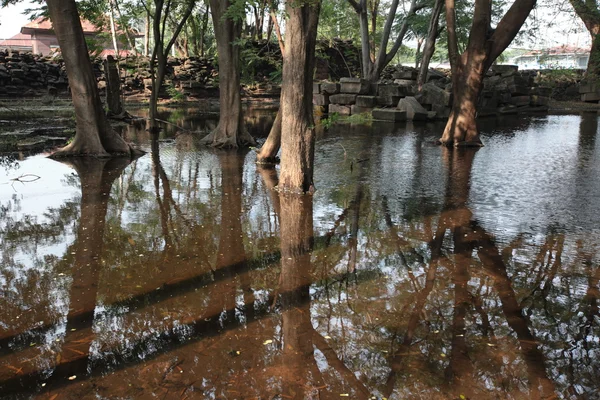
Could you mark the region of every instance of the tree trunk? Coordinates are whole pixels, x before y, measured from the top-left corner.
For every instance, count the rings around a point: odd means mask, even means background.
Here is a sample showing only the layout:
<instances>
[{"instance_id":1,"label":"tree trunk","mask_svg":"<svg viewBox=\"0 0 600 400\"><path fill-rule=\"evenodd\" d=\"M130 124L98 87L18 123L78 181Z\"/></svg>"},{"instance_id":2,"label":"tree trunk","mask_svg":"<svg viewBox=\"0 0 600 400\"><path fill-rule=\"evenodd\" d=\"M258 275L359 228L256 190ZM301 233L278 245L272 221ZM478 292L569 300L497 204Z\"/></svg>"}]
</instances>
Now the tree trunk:
<instances>
[{"instance_id":1,"label":"tree trunk","mask_svg":"<svg viewBox=\"0 0 600 400\"><path fill-rule=\"evenodd\" d=\"M285 44L286 53L284 57L282 86L286 89L282 91L280 112L282 113L281 175L278 187L280 191L289 191L297 193L314 192L313 177L315 132L313 116L312 94L313 78L315 63L315 53L316 37L320 7L320 1L312 1L301 6L288 3L286 9L289 19L286 29Z\"/></svg>"},{"instance_id":2,"label":"tree trunk","mask_svg":"<svg viewBox=\"0 0 600 400\"><path fill-rule=\"evenodd\" d=\"M119 50L118 41L116 33L116 26L114 14L115 14L113 0L109 0L109 17L111 34L114 52L116 58L120 57L119 56Z\"/></svg>"},{"instance_id":3,"label":"tree trunk","mask_svg":"<svg viewBox=\"0 0 600 400\"><path fill-rule=\"evenodd\" d=\"M111 154L124 154L129 155L131 151L130 146L117 134L112 130L106 119L96 84L96 80L88 54L88 49L84 37L77 8L74 0L48 0L47 3L54 30L58 40L66 67L76 119L76 136L70 144L54 153L54 157L77 155L107 156Z\"/></svg>"},{"instance_id":4,"label":"tree trunk","mask_svg":"<svg viewBox=\"0 0 600 400\"><path fill-rule=\"evenodd\" d=\"M217 44L219 63L220 115L218 124L215 130L202 139L202 143L217 148L236 148L256 145L255 141L245 128L244 124L240 90L240 69L239 46L235 43L241 36L241 23L225 17L231 1L210 0L213 22Z\"/></svg>"},{"instance_id":5,"label":"tree trunk","mask_svg":"<svg viewBox=\"0 0 600 400\"><path fill-rule=\"evenodd\" d=\"M282 117L281 111L278 111L277 115L269 134L267 139L261 148L257 156L257 163L264 164L275 164L278 162L277 155L280 149L281 145Z\"/></svg>"},{"instance_id":6,"label":"tree trunk","mask_svg":"<svg viewBox=\"0 0 600 400\"><path fill-rule=\"evenodd\" d=\"M451 146L482 146L476 122L477 106L479 95L483 86L483 77L485 72L481 63L473 60L479 58L473 55L468 58L471 62L466 65L462 65L458 68L453 68L452 78L453 82L453 101L452 110L440 141L442 145Z\"/></svg>"},{"instance_id":7,"label":"tree trunk","mask_svg":"<svg viewBox=\"0 0 600 400\"><path fill-rule=\"evenodd\" d=\"M584 0L569 0L575 11L586 27L591 36L592 42L592 46L587 66L586 77L591 81L596 81L600 76L600 10L597 3Z\"/></svg>"},{"instance_id":8,"label":"tree trunk","mask_svg":"<svg viewBox=\"0 0 600 400\"><path fill-rule=\"evenodd\" d=\"M586 79L589 81L597 81L600 77L600 20L593 30L597 33L591 33L592 39L592 45L588 62L586 73Z\"/></svg>"},{"instance_id":9,"label":"tree trunk","mask_svg":"<svg viewBox=\"0 0 600 400\"><path fill-rule=\"evenodd\" d=\"M145 25L144 34L144 56L148 58L149 52L150 30L150 14L148 10L146 13Z\"/></svg>"},{"instance_id":10,"label":"tree trunk","mask_svg":"<svg viewBox=\"0 0 600 400\"><path fill-rule=\"evenodd\" d=\"M536 0L516 0L498 24L495 30L490 28L492 8L491 0L476 0L473 15L473 22L471 28L467 47L463 54L459 54L456 26L455 0L445 0L446 6L446 25L448 33L448 50L452 73L453 92L454 98L452 110L441 139L440 143L447 146L482 146L476 122L476 116L478 99L482 88L484 74L496 59L510 44L518 32L536 3Z\"/></svg>"},{"instance_id":11,"label":"tree trunk","mask_svg":"<svg viewBox=\"0 0 600 400\"><path fill-rule=\"evenodd\" d=\"M417 47L415 53L415 68L418 69L419 67L419 63L421 56L421 47L423 43L423 38L418 38L417 41Z\"/></svg>"},{"instance_id":12,"label":"tree trunk","mask_svg":"<svg viewBox=\"0 0 600 400\"><path fill-rule=\"evenodd\" d=\"M191 13L195 4L195 0L188 0L187 8L179 19L172 33L170 40L167 43L165 38L167 25L170 15L170 1L165 5L164 0L155 0L155 8L153 16L154 47L152 55L150 59L150 68L152 83L152 91L150 101L150 131L154 133L158 132L158 127L156 123L158 97L166 72L168 56Z\"/></svg>"},{"instance_id":13,"label":"tree trunk","mask_svg":"<svg viewBox=\"0 0 600 400\"><path fill-rule=\"evenodd\" d=\"M204 42L209 20L210 9L210 5L206 2L206 10L203 19L201 34L200 45L200 56L203 57L205 53L205 47Z\"/></svg>"},{"instance_id":14,"label":"tree trunk","mask_svg":"<svg viewBox=\"0 0 600 400\"><path fill-rule=\"evenodd\" d=\"M106 83L106 103L108 110L108 116L116 116L121 115L124 111L121 99L121 82L117 64L114 58L109 55L104 61L104 68Z\"/></svg>"},{"instance_id":15,"label":"tree trunk","mask_svg":"<svg viewBox=\"0 0 600 400\"><path fill-rule=\"evenodd\" d=\"M439 18L444 4L444 0L436 0L429 24L428 33L422 55L422 58L419 73L417 80L418 91L421 91L423 86L427 79L429 65L435 49L435 44L440 32L439 25Z\"/></svg>"}]
</instances>

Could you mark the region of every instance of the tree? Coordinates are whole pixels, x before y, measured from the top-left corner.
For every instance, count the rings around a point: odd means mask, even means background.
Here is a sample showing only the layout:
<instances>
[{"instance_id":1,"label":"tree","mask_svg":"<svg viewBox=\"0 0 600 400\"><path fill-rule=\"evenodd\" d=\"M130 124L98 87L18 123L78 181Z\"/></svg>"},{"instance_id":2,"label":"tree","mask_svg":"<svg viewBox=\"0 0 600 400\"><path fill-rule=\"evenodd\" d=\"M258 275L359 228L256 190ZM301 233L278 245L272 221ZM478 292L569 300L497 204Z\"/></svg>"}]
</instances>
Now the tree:
<instances>
[{"instance_id":1,"label":"tree","mask_svg":"<svg viewBox=\"0 0 600 400\"><path fill-rule=\"evenodd\" d=\"M419 92L426 81L430 62L434 52L436 41L441 31L439 24L439 18L444 4L444 0L435 0L435 2L428 25L427 36L422 55L417 82Z\"/></svg>"},{"instance_id":2,"label":"tree","mask_svg":"<svg viewBox=\"0 0 600 400\"><path fill-rule=\"evenodd\" d=\"M267 138L267 139L261 148L257 156L257 162L263 164L273 164L277 162L276 156L280 149L281 145L281 135L282 121L281 108L277 114L275 120ZM282 56L283 58L285 55L285 45L283 41L279 24L276 13L277 8L277 4L275 1L271 1L270 17L271 25L274 27ZM280 96L280 105L282 103L284 87L283 86Z\"/></svg>"},{"instance_id":3,"label":"tree","mask_svg":"<svg viewBox=\"0 0 600 400\"><path fill-rule=\"evenodd\" d=\"M280 109L282 126L281 137L281 175L278 187L280 191L289 191L299 193L314 191L313 180L315 131L314 127L312 97L313 75L315 63L315 53L316 37L321 0L289 0L286 4L286 11L289 18L286 28L285 41L285 52L283 64L282 92Z\"/></svg>"},{"instance_id":4,"label":"tree","mask_svg":"<svg viewBox=\"0 0 600 400\"><path fill-rule=\"evenodd\" d=\"M586 76L587 74L588 79L595 80L600 77L600 9L597 1L569 0L576 13L583 22L591 37L592 41L592 47L590 51L590 56L588 62Z\"/></svg>"},{"instance_id":5,"label":"tree","mask_svg":"<svg viewBox=\"0 0 600 400\"><path fill-rule=\"evenodd\" d=\"M445 0L446 8L446 24L448 39L448 50L452 73L453 95L454 99L451 113L441 139L440 143L447 146L482 146L476 123L477 102L483 86L483 77L496 58L507 48L518 32L536 3L536 0L516 0L502 18L495 29L491 29L492 5L492 0L476 0L473 15L473 21L470 31L468 43L464 52L459 55L456 19L455 0Z\"/></svg>"},{"instance_id":6,"label":"tree","mask_svg":"<svg viewBox=\"0 0 600 400\"><path fill-rule=\"evenodd\" d=\"M76 119L76 133L72 142L52 155L56 157L79 155L107 156L112 155L130 155L132 151L131 147L111 128L104 113L97 87L96 80L89 57L77 7L74 0L48 0L47 3L54 30L58 40L67 71Z\"/></svg>"},{"instance_id":7,"label":"tree","mask_svg":"<svg viewBox=\"0 0 600 400\"><path fill-rule=\"evenodd\" d=\"M237 148L256 144L254 138L249 134L244 125L240 88L240 70L239 41L241 34L244 0L210 0L210 4L217 45L218 55L220 113L219 122L215 130L202 139L203 143L216 148ZM237 15L241 7L242 15Z\"/></svg>"},{"instance_id":8,"label":"tree","mask_svg":"<svg viewBox=\"0 0 600 400\"><path fill-rule=\"evenodd\" d=\"M173 46L191 13L195 4L195 0L185 0L175 3L171 0L154 0L154 10L151 10L148 4L143 3L147 13L153 21L154 47L150 61L150 69L152 81L152 91L150 101L150 130L156 132L157 130L156 122L158 99L159 93L166 74L167 58ZM178 9L181 13L179 21L172 33L170 41L166 42L166 30L169 19Z\"/></svg>"},{"instance_id":9,"label":"tree","mask_svg":"<svg viewBox=\"0 0 600 400\"><path fill-rule=\"evenodd\" d=\"M393 59L401 46L409 27L410 18L418 11L425 7L427 3L417 3L417 0L411 0L410 7L398 31L397 36L392 45L388 52L388 47L399 4L399 0L393 0L387 15L384 28L380 37L379 50L375 58L376 49L375 42L375 38L379 36L376 31L377 23L377 17L379 10L379 1L368 2L367 0L347 0L354 9L358 15L360 24L361 47L363 78L373 82L378 80L380 75L383 70ZM369 13L371 18L371 32L369 32Z\"/></svg>"}]
</instances>

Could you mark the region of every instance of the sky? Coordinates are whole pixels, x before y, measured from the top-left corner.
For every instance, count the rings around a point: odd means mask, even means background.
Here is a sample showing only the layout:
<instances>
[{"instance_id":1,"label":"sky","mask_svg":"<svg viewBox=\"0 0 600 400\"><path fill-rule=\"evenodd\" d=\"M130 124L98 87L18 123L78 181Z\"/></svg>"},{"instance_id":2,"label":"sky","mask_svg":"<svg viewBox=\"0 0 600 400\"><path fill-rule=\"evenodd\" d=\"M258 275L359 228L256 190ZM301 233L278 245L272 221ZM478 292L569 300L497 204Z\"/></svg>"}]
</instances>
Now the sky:
<instances>
[{"instance_id":1,"label":"sky","mask_svg":"<svg viewBox=\"0 0 600 400\"><path fill-rule=\"evenodd\" d=\"M548 15L544 16L545 13L542 8L539 12L542 19L546 18L552 21L547 24L540 24L540 31L535 40L525 41L521 44L517 45L513 44L512 47L539 49L557 46L566 44L579 47L589 47L591 44L590 37L587 32L573 33L568 33L564 32L564 26L572 27L582 23L576 19L574 20L564 14L558 16L552 16ZM30 8L36 8L36 4L26 0L16 5L12 5L5 8L0 8L0 39L7 39L19 33L22 26L29 22L28 16L22 14L25 9ZM405 43L410 46L415 48L409 43Z\"/></svg>"},{"instance_id":2,"label":"sky","mask_svg":"<svg viewBox=\"0 0 600 400\"><path fill-rule=\"evenodd\" d=\"M28 1L24 1L16 5L12 5L4 8L0 8L0 39L7 39L19 33L22 26L29 22L28 16L22 14L25 9L30 8L36 8L36 5Z\"/></svg>"}]
</instances>

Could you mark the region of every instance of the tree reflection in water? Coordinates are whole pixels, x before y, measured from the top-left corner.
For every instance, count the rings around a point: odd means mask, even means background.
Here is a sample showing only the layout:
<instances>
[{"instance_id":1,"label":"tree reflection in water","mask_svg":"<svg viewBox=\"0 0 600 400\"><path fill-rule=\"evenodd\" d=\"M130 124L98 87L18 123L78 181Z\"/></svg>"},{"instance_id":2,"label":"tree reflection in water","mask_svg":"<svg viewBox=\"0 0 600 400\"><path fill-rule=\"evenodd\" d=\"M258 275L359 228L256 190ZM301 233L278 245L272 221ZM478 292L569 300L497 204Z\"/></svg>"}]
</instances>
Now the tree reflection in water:
<instances>
[{"instance_id":1,"label":"tree reflection in water","mask_svg":"<svg viewBox=\"0 0 600 400\"><path fill-rule=\"evenodd\" d=\"M276 193L277 170L257 167L249 154L197 150L191 137L180 136L174 144L149 142L150 154L127 167L115 161L77 165L80 182L69 177L68 185L81 185L81 199L70 200L44 224L18 216L12 203L3 206L2 255L5 266L0 270L3 293L0 324L0 390L25 399L40 392L44 396L116 398L322 398L440 398L588 398L598 391L598 300L599 294L598 238L594 231L577 231L560 219L545 226L514 231L476 202L474 179L490 157L485 150L429 148L422 137L406 132L378 136L347 128L342 148L334 131L320 141L322 162L329 161L329 172L321 177L315 196L297 197ZM575 150L577 196L586 196L585 187L595 193L597 185L588 178L595 172L597 118L577 120L582 131ZM24 254L34 254L47 243L67 243L63 256L23 263ZM593 205L583 204L580 211L587 215ZM72 225L76 238L70 241L67 233ZM501 145L487 140L502 156ZM520 140L515 133L505 143Z\"/></svg>"}]
</instances>

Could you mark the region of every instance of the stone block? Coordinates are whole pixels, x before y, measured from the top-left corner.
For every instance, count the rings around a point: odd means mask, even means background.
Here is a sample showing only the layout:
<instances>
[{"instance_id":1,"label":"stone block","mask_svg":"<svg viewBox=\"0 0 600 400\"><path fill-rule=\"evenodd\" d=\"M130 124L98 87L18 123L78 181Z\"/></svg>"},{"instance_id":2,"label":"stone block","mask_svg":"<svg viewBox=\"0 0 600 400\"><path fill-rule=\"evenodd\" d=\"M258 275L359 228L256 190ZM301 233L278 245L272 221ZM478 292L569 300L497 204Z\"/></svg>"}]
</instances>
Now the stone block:
<instances>
[{"instance_id":1,"label":"stone block","mask_svg":"<svg viewBox=\"0 0 600 400\"><path fill-rule=\"evenodd\" d=\"M491 70L494 74L509 76L510 76L518 72L518 66L516 65L492 65Z\"/></svg>"},{"instance_id":2,"label":"stone block","mask_svg":"<svg viewBox=\"0 0 600 400\"><path fill-rule=\"evenodd\" d=\"M374 109L372 112L373 119L378 120L389 121L393 122L406 121L407 117L405 111L401 111L397 109Z\"/></svg>"},{"instance_id":3,"label":"stone block","mask_svg":"<svg viewBox=\"0 0 600 400\"><path fill-rule=\"evenodd\" d=\"M371 107L364 107L356 105L353 105L349 108L351 108L351 115L363 114L364 113L372 113L370 112L374 109Z\"/></svg>"},{"instance_id":4,"label":"stone block","mask_svg":"<svg viewBox=\"0 0 600 400\"><path fill-rule=\"evenodd\" d=\"M313 83L313 94L317 94L321 93L321 84L319 83Z\"/></svg>"},{"instance_id":5,"label":"stone block","mask_svg":"<svg viewBox=\"0 0 600 400\"><path fill-rule=\"evenodd\" d=\"M321 84L321 93L326 94L332 95L340 93L340 85L339 83L329 82L324 82L322 83Z\"/></svg>"},{"instance_id":6,"label":"stone block","mask_svg":"<svg viewBox=\"0 0 600 400\"><path fill-rule=\"evenodd\" d=\"M369 94L370 87L370 83L364 79L354 78L340 78L340 93L357 94Z\"/></svg>"},{"instance_id":7,"label":"stone block","mask_svg":"<svg viewBox=\"0 0 600 400\"><path fill-rule=\"evenodd\" d=\"M397 71L393 73L393 78L395 79L412 80L416 80L418 75L418 71L416 70L405 70L401 71Z\"/></svg>"},{"instance_id":8,"label":"stone block","mask_svg":"<svg viewBox=\"0 0 600 400\"><path fill-rule=\"evenodd\" d=\"M498 113L504 115L511 115L516 114L518 113L518 109L516 106L512 105L506 105L508 106L501 107L498 109Z\"/></svg>"},{"instance_id":9,"label":"stone block","mask_svg":"<svg viewBox=\"0 0 600 400\"><path fill-rule=\"evenodd\" d=\"M336 114L343 115L351 115L351 107L345 105L331 104L330 104L328 110L329 114L338 113Z\"/></svg>"},{"instance_id":10,"label":"stone block","mask_svg":"<svg viewBox=\"0 0 600 400\"><path fill-rule=\"evenodd\" d=\"M512 98L511 96L510 104L517 106L522 106L529 105L531 99L530 96L513 96Z\"/></svg>"},{"instance_id":11,"label":"stone block","mask_svg":"<svg viewBox=\"0 0 600 400\"><path fill-rule=\"evenodd\" d=\"M25 75L25 71L22 69L18 69L12 69L11 68L10 73L13 78L23 78Z\"/></svg>"},{"instance_id":12,"label":"stone block","mask_svg":"<svg viewBox=\"0 0 600 400\"><path fill-rule=\"evenodd\" d=\"M314 105L323 106L329 105L329 96L325 94L313 94L313 103Z\"/></svg>"},{"instance_id":13,"label":"stone block","mask_svg":"<svg viewBox=\"0 0 600 400\"><path fill-rule=\"evenodd\" d=\"M519 96L528 95L530 92L529 86L525 85L508 84L507 90L514 96Z\"/></svg>"},{"instance_id":14,"label":"stone block","mask_svg":"<svg viewBox=\"0 0 600 400\"><path fill-rule=\"evenodd\" d=\"M581 83L579 86L579 92L580 94L589 93L594 93L600 91L600 86L599 86L595 83Z\"/></svg>"},{"instance_id":15,"label":"stone block","mask_svg":"<svg viewBox=\"0 0 600 400\"><path fill-rule=\"evenodd\" d=\"M421 106L421 105L413 96L408 96L400 100L398 104L397 109L405 112L408 120L427 120L427 110Z\"/></svg>"},{"instance_id":16,"label":"stone block","mask_svg":"<svg viewBox=\"0 0 600 400\"><path fill-rule=\"evenodd\" d=\"M375 96L363 96L361 95L356 97L356 106L361 107L372 108L376 106L377 102L377 100Z\"/></svg>"},{"instance_id":17,"label":"stone block","mask_svg":"<svg viewBox=\"0 0 600 400\"><path fill-rule=\"evenodd\" d=\"M396 79L395 81L394 79L394 84L398 85L399 87L400 96L404 97L405 96L414 96L417 92L417 82L414 80L408 80Z\"/></svg>"},{"instance_id":18,"label":"stone block","mask_svg":"<svg viewBox=\"0 0 600 400\"><path fill-rule=\"evenodd\" d=\"M400 100L400 96L376 96L376 101L377 105L382 106L395 106L397 105L399 100Z\"/></svg>"},{"instance_id":19,"label":"stone block","mask_svg":"<svg viewBox=\"0 0 600 400\"><path fill-rule=\"evenodd\" d=\"M552 88L550 87L538 86L540 87L535 87L530 90L531 95L537 95L541 96L550 97L552 93Z\"/></svg>"},{"instance_id":20,"label":"stone block","mask_svg":"<svg viewBox=\"0 0 600 400\"><path fill-rule=\"evenodd\" d=\"M357 95L355 94L341 93L342 94L338 94L330 96L329 99L330 103L334 104L347 105L351 105L356 103L356 101Z\"/></svg>"},{"instance_id":21,"label":"stone block","mask_svg":"<svg viewBox=\"0 0 600 400\"><path fill-rule=\"evenodd\" d=\"M400 87L397 85L379 85L378 90L378 95L381 96L395 96L400 97Z\"/></svg>"},{"instance_id":22,"label":"stone block","mask_svg":"<svg viewBox=\"0 0 600 400\"><path fill-rule=\"evenodd\" d=\"M586 102L596 102L600 101L600 93L594 92L590 92L592 93L585 93L581 94L581 101Z\"/></svg>"},{"instance_id":23,"label":"stone block","mask_svg":"<svg viewBox=\"0 0 600 400\"><path fill-rule=\"evenodd\" d=\"M432 111L436 113L436 118L441 119L446 119L450 116L451 108L440 105L432 105Z\"/></svg>"},{"instance_id":24,"label":"stone block","mask_svg":"<svg viewBox=\"0 0 600 400\"><path fill-rule=\"evenodd\" d=\"M544 106L548 106L550 99L550 97L546 96L536 95L532 95L530 99L530 105L534 106L535 107Z\"/></svg>"},{"instance_id":25,"label":"stone block","mask_svg":"<svg viewBox=\"0 0 600 400\"><path fill-rule=\"evenodd\" d=\"M438 105L446 107L450 106L452 102L452 94L439 87L434 84L430 83L425 83L423 87L419 97L417 97L418 101L422 104Z\"/></svg>"}]
</instances>

